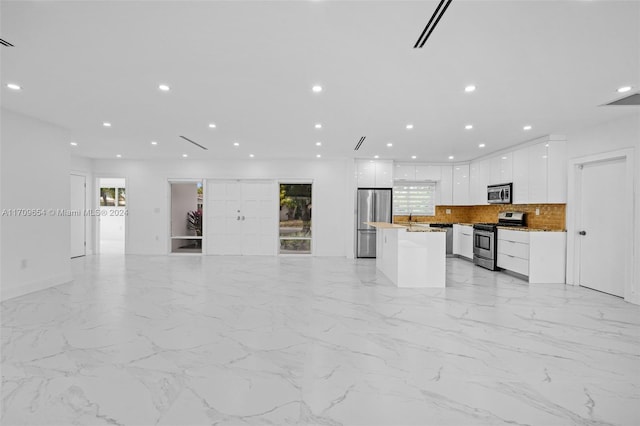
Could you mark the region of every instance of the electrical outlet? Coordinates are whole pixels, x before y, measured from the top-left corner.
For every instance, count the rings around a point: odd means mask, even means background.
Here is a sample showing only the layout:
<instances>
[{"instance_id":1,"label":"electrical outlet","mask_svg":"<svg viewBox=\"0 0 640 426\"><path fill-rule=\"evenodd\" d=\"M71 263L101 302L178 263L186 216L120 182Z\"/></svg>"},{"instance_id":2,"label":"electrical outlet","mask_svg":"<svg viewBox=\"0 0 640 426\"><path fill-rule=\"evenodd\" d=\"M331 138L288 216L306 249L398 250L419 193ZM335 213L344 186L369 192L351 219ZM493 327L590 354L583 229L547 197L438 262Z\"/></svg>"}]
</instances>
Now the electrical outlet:
<instances>
[{"instance_id":1,"label":"electrical outlet","mask_svg":"<svg viewBox=\"0 0 640 426\"><path fill-rule=\"evenodd\" d=\"M27 259L22 259L20 263L21 270L22 269L26 269L28 264Z\"/></svg>"},{"instance_id":2,"label":"electrical outlet","mask_svg":"<svg viewBox=\"0 0 640 426\"><path fill-rule=\"evenodd\" d=\"M451 209L446 209L445 212L447 214L451 214Z\"/></svg>"},{"instance_id":3,"label":"electrical outlet","mask_svg":"<svg viewBox=\"0 0 640 426\"><path fill-rule=\"evenodd\" d=\"M538 215L540 215L540 209L538 208L535 209L535 214Z\"/></svg>"}]
</instances>

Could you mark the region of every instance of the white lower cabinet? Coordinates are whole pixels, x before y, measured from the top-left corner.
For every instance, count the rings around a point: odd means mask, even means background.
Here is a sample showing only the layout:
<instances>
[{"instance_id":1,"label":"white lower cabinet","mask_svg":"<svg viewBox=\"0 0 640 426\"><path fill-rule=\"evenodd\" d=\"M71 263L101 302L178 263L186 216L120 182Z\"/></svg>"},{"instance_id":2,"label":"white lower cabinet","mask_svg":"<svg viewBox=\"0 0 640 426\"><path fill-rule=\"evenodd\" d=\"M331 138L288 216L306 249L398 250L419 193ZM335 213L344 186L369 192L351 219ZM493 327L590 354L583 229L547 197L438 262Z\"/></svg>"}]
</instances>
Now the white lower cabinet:
<instances>
[{"instance_id":1,"label":"white lower cabinet","mask_svg":"<svg viewBox=\"0 0 640 426\"><path fill-rule=\"evenodd\" d=\"M530 283L565 283L566 232L532 232L502 229L498 229L497 254L497 267L527 276Z\"/></svg>"},{"instance_id":2,"label":"white lower cabinet","mask_svg":"<svg viewBox=\"0 0 640 426\"><path fill-rule=\"evenodd\" d=\"M474 259L473 258L473 227L468 225L453 224L453 254L456 255L462 256L470 260Z\"/></svg>"}]
</instances>

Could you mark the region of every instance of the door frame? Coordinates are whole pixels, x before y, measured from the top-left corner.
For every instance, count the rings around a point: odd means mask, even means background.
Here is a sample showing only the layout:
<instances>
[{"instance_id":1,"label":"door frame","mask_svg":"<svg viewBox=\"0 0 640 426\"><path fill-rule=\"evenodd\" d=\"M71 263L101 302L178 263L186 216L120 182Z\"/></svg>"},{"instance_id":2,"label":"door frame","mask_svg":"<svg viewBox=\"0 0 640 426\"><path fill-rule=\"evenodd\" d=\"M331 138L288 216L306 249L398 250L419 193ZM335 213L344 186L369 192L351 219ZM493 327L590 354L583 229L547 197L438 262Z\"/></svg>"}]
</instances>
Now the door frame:
<instances>
[{"instance_id":1,"label":"door frame","mask_svg":"<svg viewBox=\"0 0 640 426\"><path fill-rule=\"evenodd\" d=\"M83 220L83 239L84 247L83 254L78 256L72 256L71 259L74 259L80 257L86 257L88 248L87 245L87 218L86 214L87 208L87 189L88 191L87 184L88 177L87 175L71 171L70 173L70 177L73 176L82 177L84 180L84 188L83 193L84 199L83 206L83 210L81 213Z\"/></svg>"},{"instance_id":2,"label":"door frame","mask_svg":"<svg viewBox=\"0 0 640 426\"><path fill-rule=\"evenodd\" d=\"M168 178L167 183L165 188L166 192L166 209L167 213L166 234L168 237L166 251L168 255L185 256L202 256L207 254L205 240L207 221L203 215L202 220L202 236L201 245L202 249L201 253L172 253L172 237L171 222L172 214L171 183L201 183L203 191L203 210L206 214L205 206L206 208L206 178Z\"/></svg>"},{"instance_id":3,"label":"door frame","mask_svg":"<svg viewBox=\"0 0 640 426\"><path fill-rule=\"evenodd\" d=\"M94 198L92 201L92 209L95 211L100 209L100 205L99 201L100 197L100 179L123 179L125 183L126 203L126 210L129 211L130 192L129 191L128 178L117 174L110 174L102 175L94 176ZM96 216L94 222L94 253L99 256L100 253L100 217ZM125 221L124 250L124 255L128 254L127 250L129 238L129 214L125 214Z\"/></svg>"},{"instance_id":4,"label":"door frame","mask_svg":"<svg viewBox=\"0 0 640 426\"><path fill-rule=\"evenodd\" d=\"M578 232L581 225L581 184L580 171L583 165L604 162L614 160L624 160L625 170L625 178L621 185L624 194L620 203L617 207L622 216L623 221L621 225L627 227L629 231L624 242L625 262L624 281L624 299L632 299L632 294L634 254L635 224L633 218L635 201L634 196L634 157L635 153L633 148L628 148L570 159L568 167L567 220L567 285L579 285L580 249Z\"/></svg>"}]
</instances>

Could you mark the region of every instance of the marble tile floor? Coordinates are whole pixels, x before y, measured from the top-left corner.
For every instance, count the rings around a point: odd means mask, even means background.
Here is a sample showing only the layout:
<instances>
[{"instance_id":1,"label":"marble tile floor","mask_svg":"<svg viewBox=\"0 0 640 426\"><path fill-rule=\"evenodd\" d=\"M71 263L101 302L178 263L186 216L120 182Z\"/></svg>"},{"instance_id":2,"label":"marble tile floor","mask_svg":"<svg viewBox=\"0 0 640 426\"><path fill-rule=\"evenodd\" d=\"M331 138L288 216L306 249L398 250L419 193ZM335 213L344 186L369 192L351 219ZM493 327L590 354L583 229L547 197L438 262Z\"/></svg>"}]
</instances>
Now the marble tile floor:
<instances>
[{"instance_id":1,"label":"marble tile floor","mask_svg":"<svg viewBox=\"0 0 640 426\"><path fill-rule=\"evenodd\" d=\"M96 256L73 260L75 281L8 301L1 304L2 425L536 425L640 425L640 307L589 289L559 285L531 285L507 275L485 270L461 259L447 259L447 289L398 289L375 270L375 261L309 257Z\"/></svg>"}]
</instances>

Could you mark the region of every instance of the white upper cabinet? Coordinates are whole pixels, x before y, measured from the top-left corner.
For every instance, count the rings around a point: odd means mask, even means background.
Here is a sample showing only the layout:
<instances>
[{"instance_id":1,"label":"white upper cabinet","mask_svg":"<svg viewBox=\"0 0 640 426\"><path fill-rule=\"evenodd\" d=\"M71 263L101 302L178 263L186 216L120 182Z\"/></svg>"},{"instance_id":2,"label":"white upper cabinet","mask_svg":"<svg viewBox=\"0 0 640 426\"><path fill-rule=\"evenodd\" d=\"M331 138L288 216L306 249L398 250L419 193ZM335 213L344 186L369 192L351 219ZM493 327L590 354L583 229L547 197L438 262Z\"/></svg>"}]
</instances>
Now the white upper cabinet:
<instances>
[{"instance_id":1,"label":"white upper cabinet","mask_svg":"<svg viewBox=\"0 0 640 426\"><path fill-rule=\"evenodd\" d=\"M470 186L469 187L470 179L469 175L470 169L469 164L462 164L453 166L453 205L471 205L469 194Z\"/></svg>"},{"instance_id":2,"label":"white upper cabinet","mask_svg":"<svg viewBox=\"0 0 640 426\"><path fill-rule=\"evenodd\" d=\"M357 186L360 188L371 188L375 187L375 176L376 178L375 162L371 161L364 160L360 161L357 161L356 165L357 177Z\"/></svg>"},{"instance_id":3,"label":"white upper cabinet","mask_svg":"<svg viewBox=\"0 0 640 426\"><path fill-rule=\"evenodd\" d=\"M566 141L549 141L547 149L547 203L566 203L567 197L567 152Z\"/></svg>"},{"instance_id":4,"label":"white upper cabinet","mask_svg":"<svg viewBox=\"0 0 640 426\"><path fill-rule=\"evenodd\" d=\"M529 204L529 166L528 149L521 149L515 151L513 154L513 198L512 200L513 204Z\"/></svg>"},{"instance_id":5,"label":"white upper cabinet","mask_svg":"<svg viewBox=\"0 0 640 426\"><path fill-rule=\"evenodd\" d=\"M375 187L380 188L393 188L393 161L375 161Z\"/></svg>"},{"instance_id":6,"label":"white upper cabinet","mask_svg":"<svg viewBox=\"0 0 640 426\"><path fill-rule=\"evenodd\" d=\"M453 205L453 166L441 166L441 179L437 187L437 196L436 205Z\"/></svg>"},{"instance_id":7,"label":"white upper cabinet","mask_svg":"<svg viewBox=\"0 0 640 426\"><path fill-rule=\"evenodd\" d=\"M393 185L393 163L389 161L358 160L356 163L357 185L360 188L391 188Z\"/></svg>"},{"instance_id":8,"label":"white upper cabinet","mask_svg":"<svg viewBox=\"0 0 640 426\"><path fill-rule=\"evenodd\" d=\"M542 142L528 147L529 189L529 198L528 203L532 204L547 203L547 142Z\"/></svg>"},{"instance_id":9,"label":"white upper cabinet","mask_svg":"<svg viewBox=\"0 0 640 426\"><path fill-rule=\"evenodd\" d=\"M442 178L442 166L426 165L415 165L415 181L440 181Z\"/></svg>"},{"instance_id":10,"label":"white upper cabinet","mask_svg":"<svg viewBox=\"0 0 640 426\"><path fill-rule=\"evenodd\" d=\"M394 175L392 179L402 181L416 181L416 166L412 164L396 164L394 168Z\"/></svg>"},{"instance_id":11,"label":"white upper cabinet","mask_svg":"<svg viewBox=\"0 0 640 426\"><path fill-rule=\"evenodd\" d=\"M510 183L513 179L512 170L512 153L506 153L493 158L490 161L490 179L489 184L493 185L496 184Z\"/></svg>"}]
</instances>

